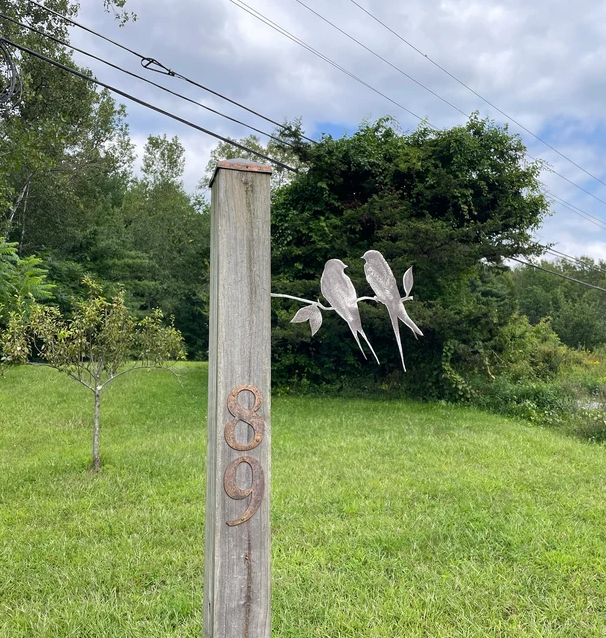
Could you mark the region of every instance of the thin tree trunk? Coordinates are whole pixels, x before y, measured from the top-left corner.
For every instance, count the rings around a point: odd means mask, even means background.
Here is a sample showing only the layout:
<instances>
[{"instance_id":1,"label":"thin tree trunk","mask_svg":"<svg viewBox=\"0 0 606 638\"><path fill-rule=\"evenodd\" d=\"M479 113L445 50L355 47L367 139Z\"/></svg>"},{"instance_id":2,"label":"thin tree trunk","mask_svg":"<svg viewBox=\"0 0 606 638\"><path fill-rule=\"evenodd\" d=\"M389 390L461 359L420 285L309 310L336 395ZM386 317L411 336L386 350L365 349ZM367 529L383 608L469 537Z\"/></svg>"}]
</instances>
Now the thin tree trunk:
<instances>
[{"instance_id":1,"label":"thin tree trunk","mask_svg":"<svg viewBox=\"0 0 606 638\"><path fill-rule=\"evenodd\" d=\"M25 238L25 233L26 215L29 198L31 181L27 184L27 188L23 204L21 218L21 238L19 244L19 254L22 254Z\"/></svg>"},{"instance_id":2,"label":"thin tree trunk","mask_svg":"<svg viewBox=\"0 0 606 638\"><path fill-rule=\"evenodd\" d=\"M99 429L100 407L101 394L99 389L94 389L95 400L94 419L93 442L93 470L97 471L101 468L101 464L99 454Z\"/></svg>"},{"instance_id":3,"label":"thin tree trunk","mask_svg":"<svg viewBox=\"0 0 606 638\"><path fill-rule=\"evenodd\" d=\"M27 179L19 195L18 196L16 201L10 210L9 219L9 224L12 224L13 220L21 202L23 198L26 194L28 192L31 181L35 174L36 173L31 173Z\"/></svg>"}]
</instances>

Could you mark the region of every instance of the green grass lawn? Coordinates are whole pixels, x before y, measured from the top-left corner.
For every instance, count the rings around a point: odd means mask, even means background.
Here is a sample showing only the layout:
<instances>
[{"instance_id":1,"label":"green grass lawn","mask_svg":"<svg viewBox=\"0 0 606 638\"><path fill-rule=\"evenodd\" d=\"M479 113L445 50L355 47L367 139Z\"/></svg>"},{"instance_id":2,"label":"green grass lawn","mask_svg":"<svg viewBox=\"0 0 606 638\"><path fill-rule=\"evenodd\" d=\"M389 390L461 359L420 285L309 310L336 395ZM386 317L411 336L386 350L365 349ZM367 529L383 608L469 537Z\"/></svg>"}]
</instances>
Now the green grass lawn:
<instances>
[{"instance_id":1,"label":"green grass lawn","mask_svg":"<svg viewBox=\"0 0 606 638\"><path fill-rule=\"evenodd\" d=\"M274 399L272 420L273 636L286 638L496 636L606 636L606 448L473 410L405 402L286 397ZM101 453L105 469L97 475L90 474L92 394L51 369L16 369L0 382L0 638L67 638L200 638L202 625L206 391L206 367L199 364L184 366L184 389L166 372L137 372L117 380L102 404Z\"/></svg>"}]
</instances>

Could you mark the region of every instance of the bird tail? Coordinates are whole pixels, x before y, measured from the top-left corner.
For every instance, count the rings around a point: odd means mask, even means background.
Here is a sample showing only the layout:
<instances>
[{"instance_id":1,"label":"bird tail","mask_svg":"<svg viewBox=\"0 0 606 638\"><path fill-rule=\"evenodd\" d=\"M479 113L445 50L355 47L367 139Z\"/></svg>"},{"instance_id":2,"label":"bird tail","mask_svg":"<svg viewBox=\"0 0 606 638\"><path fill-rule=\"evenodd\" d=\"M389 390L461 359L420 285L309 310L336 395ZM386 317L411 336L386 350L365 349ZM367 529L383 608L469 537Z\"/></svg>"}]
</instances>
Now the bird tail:
<instances>
[{"instance_id":1,"label":"bird tail","mask_svg":"<svg viewBox=\"0 0 606 638\"><path fill-rule=\"evenodd\" d=\"M412 331L416 338L419 338L416 336L424 336L422 332L410 318L407 314L406 311L403 306L398 310L398 318Z\"/></svg>"},{"instance_id":2,"label":"bird tail","mask_svg":"<svg viewBox=\"0 0 606 638\"><path fill-rule=\"evenodd\" d=\"M401 341L401 338L398 321L398 316L392 316L391 317L392 325L396 339L399 351L401 358L403 369L406 373L406 369L404 361L403 352Z\"/></svg>"},{"instance_id":3,"label":"bird tail","mask_svg":"<svg viewBox=\"0 0 606 638\"><path fill-rule=\"evenodd\" d=\"M357 344L361 351L365 359L367 359L367 357L360 343L357 331L352 327L350 326L351 331L355 339ZM364 335L363 330L362 333Z\"/></svg>"},{"instance_id":4,"label":"bird tail","mask_svg":"<svg viewBox=\"0 0 606 638\"><path fill-rule=\"evenodd\" d=\"M380 365L380 362L373 348L363 330L361 330L360 333L366 342L370 350L375 358L378 365Z\"/></svg>"}]
</instances>

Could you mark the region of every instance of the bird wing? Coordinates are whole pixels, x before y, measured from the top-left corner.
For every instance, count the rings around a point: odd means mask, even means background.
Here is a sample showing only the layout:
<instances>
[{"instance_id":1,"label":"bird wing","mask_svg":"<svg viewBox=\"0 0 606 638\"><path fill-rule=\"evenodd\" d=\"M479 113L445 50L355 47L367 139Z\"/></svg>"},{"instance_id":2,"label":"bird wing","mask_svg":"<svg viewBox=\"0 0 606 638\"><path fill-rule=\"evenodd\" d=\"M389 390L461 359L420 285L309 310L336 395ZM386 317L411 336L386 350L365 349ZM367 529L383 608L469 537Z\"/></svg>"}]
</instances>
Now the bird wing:
<instances>
[{"instance_id":1,"label":"bird wing","mask_svg":"<svg viewBox=\"0 0 606 638\"><path fill-rule=\"evenodd\" d=\"M349 323L353 321L360 321L359 310L357 304L357 294L354 286L350 278L345 274L341 268L329 262L325 267L320 283L322 295L326 298L337 313Z\"/></svg>"},{"instance_id":2,"label":"bird wing","mask_svg":"<svg viewBox=\"0 0 606 638\"><path fill-rule=\"evenodd\" d=\"M400 295L395 277L389 266L381 254L379 252L371 261L367 260L364 269L367 280L379 300L387 305L397 300L400 301Z\"/></svg>"}]
</instances>

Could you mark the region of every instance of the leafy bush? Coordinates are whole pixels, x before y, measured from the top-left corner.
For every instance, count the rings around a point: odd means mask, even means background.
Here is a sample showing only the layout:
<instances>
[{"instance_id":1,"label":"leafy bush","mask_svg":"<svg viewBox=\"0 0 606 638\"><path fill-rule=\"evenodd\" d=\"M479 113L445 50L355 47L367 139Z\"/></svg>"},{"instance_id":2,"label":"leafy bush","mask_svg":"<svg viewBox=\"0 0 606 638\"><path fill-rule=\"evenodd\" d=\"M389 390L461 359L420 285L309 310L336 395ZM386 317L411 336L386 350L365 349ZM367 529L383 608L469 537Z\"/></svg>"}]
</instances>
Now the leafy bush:
<instances>
[{"instance_id":1,"label":"leafy bush","mask_svg":"<svg viewBox=\"0 0 606 638\"><path fill-rule=\"evenodd\" d=\"M502 414L525 419L535 424L542 425L564 425L575 411L575 397L569 393L558 382L541 381L515 380L502 376L495 380L478 399L478 404Z\"/></svg>"}]
</instances>

